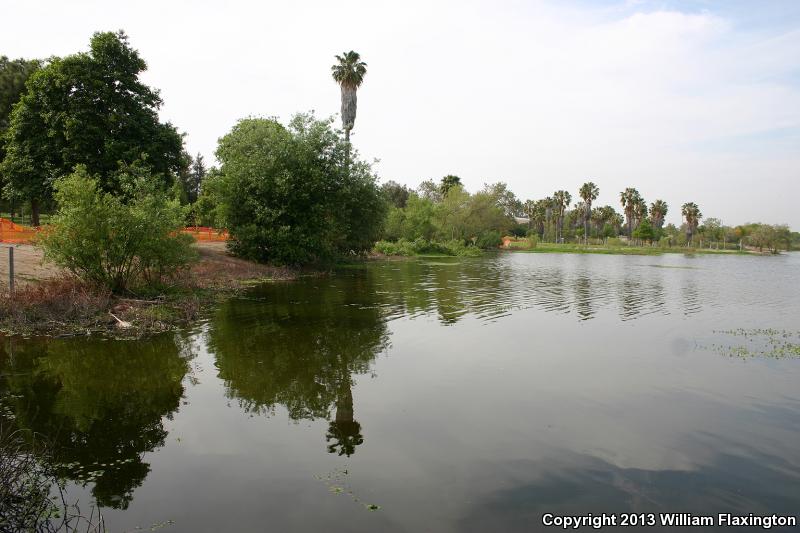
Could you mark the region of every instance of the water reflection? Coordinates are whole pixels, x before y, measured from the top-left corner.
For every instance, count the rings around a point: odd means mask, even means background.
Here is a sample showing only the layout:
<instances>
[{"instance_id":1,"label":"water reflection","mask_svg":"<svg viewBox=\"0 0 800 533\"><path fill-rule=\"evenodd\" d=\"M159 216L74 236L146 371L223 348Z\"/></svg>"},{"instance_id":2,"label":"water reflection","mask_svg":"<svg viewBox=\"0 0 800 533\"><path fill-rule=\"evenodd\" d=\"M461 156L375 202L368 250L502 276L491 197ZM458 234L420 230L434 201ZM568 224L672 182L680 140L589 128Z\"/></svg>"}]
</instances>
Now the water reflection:
<instances>
[{"instance_id":1,"label":"water reflection","mask_svg":"<svg viewBox=\"0 0 800 533\"><path fill-rule=\"evenodd\" d=\"M182 381L188 369L187 356L173 337L165 336L145 342L104 341L97 339L45 340L19 342L10 338L0 344L0 393L2 397L4 422L36 434L51 444L61 476L81 483L93 479L93 494L99 504L106 507L127 508L133 497L133 490L142 484L150 469L142 455L164 445L167 434L162 421L177 411L184 390Z\"/></svg>"},{"instance_id":2,"label":"water reflection","mask_svg":"<svg viewBox=\"0 0 800 533\"><path fill-rule=\"evenodd\" d=\"M364 440L359 422L355 421L352 390L355 375L368 373L373 359L388 346L387 328L382 310L376 301L372 277L355 270L352 275L330 280L315 280L303 283L270 286L251 294L248 300L229 301L219 309L208 332L208 347L215 354L219 377L224 381L229 398L236 399L244 410L251 413L271 415L278 404L285 407L291 420L331 418L331 410L335 409L326 437L329 452L350 456Z\"/></svg>"}]
</instances>

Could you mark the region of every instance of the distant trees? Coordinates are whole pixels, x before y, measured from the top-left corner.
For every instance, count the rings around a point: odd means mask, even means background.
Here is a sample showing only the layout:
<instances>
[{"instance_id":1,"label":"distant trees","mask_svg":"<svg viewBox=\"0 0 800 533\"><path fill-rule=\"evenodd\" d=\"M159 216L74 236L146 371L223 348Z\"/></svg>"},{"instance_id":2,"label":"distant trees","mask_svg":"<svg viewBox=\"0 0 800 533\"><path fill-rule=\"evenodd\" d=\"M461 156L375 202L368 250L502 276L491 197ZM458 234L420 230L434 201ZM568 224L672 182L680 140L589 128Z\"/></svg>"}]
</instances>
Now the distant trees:
<instances>
[{"instance_id":1,"label":"distant trees","mask_svg":"<svg viewBox=\"0 0 800 533\"><path fill-rule=\"evenodd\" d=\"M383 193L384 197L389 204L397 208L405 208L411 192L406 186L398 184L397 182L391 180L381 185L381 192Z\"/></svg>"},{"instance_id":2,"label":"distant trees","mask_svg":"<svg viewBox=\"0 0 800 533\"><path fill-rule=\"evenodd\" d=\"M216 154L220 163L221 195L231 239L229 245L235 254L254 260L290 264L326 263L349 253L358 253L371 249L378 237L384 220L386 204L368 164L356 159L350 162L349 144L332 129L332 120L318 120L312 115L298 114L285 126L273 119L252 118L241 120L220 142Z\"/></svg>"},{"instance_id":3,"label":"distant trees","mask_svg":"<svg viewBox=\"0 0 800 533\"><path fill-rule=\"evenodd\" d=\"M39 205L50 200L54 181L72 172L76 165L82 165L99 180L98 184L105 192L120 193L121 184L113 181L120 163L129 164L139 161L169 185L181 165L182 139L173 126L159 122L158 110L162 102L156 91L141 83L139 76L146 68L146 63L130 45L124 33L95 33L91 40L89 52L53 59L29 78L24 93L12 112L5 145L6 155L0 167L0 173L6 181L6 194L15 194L30 200L33 225L39 225Z\"/></svg>"},{"instance_id":4,"label":"distant trees","mask_svg":"<svg viewBox=\"0 0 800 533\"><path fill-rule=\"evenodd\" d=\"M357 91L363 82L366 71L367 64L362 62L359 54L351 50L351 51L335 56L337 61L331 68L333 78L341 87L341 116L346 142L350 141L350 133L354 126L357 110Z\"/></svg>"}]
</instances>

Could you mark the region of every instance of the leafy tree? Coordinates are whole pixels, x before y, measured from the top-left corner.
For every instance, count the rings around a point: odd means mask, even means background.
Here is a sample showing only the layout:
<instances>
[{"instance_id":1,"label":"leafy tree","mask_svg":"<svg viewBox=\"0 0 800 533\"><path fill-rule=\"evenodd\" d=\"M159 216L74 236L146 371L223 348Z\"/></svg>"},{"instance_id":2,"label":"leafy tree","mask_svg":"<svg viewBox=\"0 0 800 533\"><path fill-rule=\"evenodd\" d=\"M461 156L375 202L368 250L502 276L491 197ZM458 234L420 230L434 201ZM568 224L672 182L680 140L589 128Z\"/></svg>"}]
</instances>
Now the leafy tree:
<instances>
[{"instance_id":1,"label":"leafy tree","mask_svg":"<svg viewBox=\"0 0 800 533\"><path fill-rule=\"evenodd\" d=\"M122 172L119 181L124 184L125 196L117 196L101 191L98 179L89 175L85 167L79 165L74 173L57 181L54 187L58 210L51 223L52 227L44 234L41 240L47 258L71 271L82 279L103 285L116 292L126 291L136 281L143 281L151 285L158 283L187 265L196 255L191 247L192 237L178 232L183 226L185 211L177 200L168 200L158 180L140 168L132 167Z\"/></svg>"},{"instance_id":2,"label":"leafy tree","mask_svg":"<svg viewBox=\"0 0 800 533\"><path fill-rule=\"evenodd\" d=\"M686 221L686 236L687 244L691 245L693 242L693 236L697 229L699 221L702 217L702 214L696 204L692 202L689 202L682 205L682 215Z\"/></svg>"},{"instance_id":3,"label":"leafy tree","mask_svg":"<svg viewBox=\"0 0 800 533\"><path fill-rule=\"evenodd\" d=\"M84 165L88 173L97 176L102 190L120 194L120 183L113 181L120 162L127 165L140 160L166 183L172 183L172 174L180 170L182 140L173 125L159 123L158 110L162 102L156 91L141 83L139 76L146 68L146 63L130 45L124 32L112 33L95 33L91 40L89 52L53 59L29 78L26 91L12 113L10 126L6 136L6 155L0 170L8 182L5 194L17 194L31 200L33 225L39 225L39 205L51 198L53 181L73 171L76 165Z\"/></svg>"},{"instance_id":4,"label":"leafy tree","mask_svg":"<svg viewBox=\"0 0 800 533\"><path fill-rule=\"evenodd\" d=\"M391 180L381 185L381 191L388 203L397 208L405 208L411 191L404 185L401 185L394 181Z\"/></svg>"},{"instance_id":5,"label":"leafy tree","mask_svg":"<svg viewBox=\"0 0 800 533\"><path fill-rule=\"evenodd\" d=\"M427 199L432 202L437 203L441 202L443 198L443 195L440 187L433 180L429 179L422 182L419 186L417 190L420 197Z\"/></svg>"},{"instance_id":6,"label":"leafy tree","mask_svg":"<svg viewBox=\"0 0 800 533\"><path fill-rule=\"evenodd\" d=\"M499 182L492 184L486 184L482 192L484 192L495 198L498 205L508 217L515 217L524 212L524 207L522 203L508 187L506 183Z\"/></svg>"},{"instance_id":7,"label":"leafy tree","mask_svg":"<svg viewBox=\"0 0 800 533\"><path fill-rule=\"evenodd\" d=\"M655 236L655 232L648 219L644 218L638 226L633 233L633 237L642 241L648 242L653 240Z\"/></svg>"},{"instance_id":8,"label":"leafy tree","mask_svg":"<svg viewBox=\"0 0 800 533\"><path fill-rule=\"evenodd\" d=\"M589 233L590 235L589 225L592 209L592 202L599 196L599 188L591 181L583 184L579 190L579 194L584 203L584 212L583 216L584 226L584 236L588 244Z\"/></svg>"},{"instance_id":9,"label":"leafy tree","mask_svg":"<svg viewBox=\"0 0 800 533\"><path fill-rule=\"evenodd\" d=\"M29 60L21 59L11 60L5 56L0 56L0 139L10 125L10 119L12 108L19 100L25 89L25 85L29 77L40 67L41 63L37 60ZM4 158L3 143L0 141L0 162Z\"/></svg>"},{"instance_id":10,"label":"leafy tree","mask_svg":"<svg viewBox=\"0 0 800 533\"><path fill-rule=\"evenodd\" d=\"M359 54L351 50L351 51L335 56L338 62L331 67L333 79L340 85L341 91L341 115L345 136L345 140L349 143L351 130L353 129L357 110L357 91L363 82L366 71L367 64L361 61Z\"/></svg>"},{"instance_id":11,"label":"leafy tree","mask_svg":"<svg viewBox=\"0 0 800 533\"><path fill-rule=\"evenodd\" d=\"M216 154L221 163L223 208L231 238L229 245L235 254L251 259L287 264L303 264L329 261L351 252L359 253L371 249L380 234L385 214L386 205L369 165L356 159L351 165L346 163L350 158L348 144L331 128L332 120L316 120L313 115L299 114L286 127L273 119L252 118L241 120L220 142Z\"/></svg>"}]
</instances>

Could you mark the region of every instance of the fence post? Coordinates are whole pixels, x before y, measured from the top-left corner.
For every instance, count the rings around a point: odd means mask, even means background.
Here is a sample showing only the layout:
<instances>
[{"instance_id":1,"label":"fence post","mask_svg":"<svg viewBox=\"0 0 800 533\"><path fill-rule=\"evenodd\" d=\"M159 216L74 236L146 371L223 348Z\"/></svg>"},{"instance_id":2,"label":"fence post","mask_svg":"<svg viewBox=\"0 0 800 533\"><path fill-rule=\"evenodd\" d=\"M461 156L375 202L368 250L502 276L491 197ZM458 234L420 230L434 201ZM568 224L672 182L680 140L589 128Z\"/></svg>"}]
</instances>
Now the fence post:
<instances>
[{"instance_id":1,"label":"fence post","mask_svg":"<svg viewBox=\"0 0 800 533\"><path fill-rule=\"evenodd\" d=\"M14 292L14 250L13 246L9 246L9 290L11 296Z\"/></svg>"}]
</instances>

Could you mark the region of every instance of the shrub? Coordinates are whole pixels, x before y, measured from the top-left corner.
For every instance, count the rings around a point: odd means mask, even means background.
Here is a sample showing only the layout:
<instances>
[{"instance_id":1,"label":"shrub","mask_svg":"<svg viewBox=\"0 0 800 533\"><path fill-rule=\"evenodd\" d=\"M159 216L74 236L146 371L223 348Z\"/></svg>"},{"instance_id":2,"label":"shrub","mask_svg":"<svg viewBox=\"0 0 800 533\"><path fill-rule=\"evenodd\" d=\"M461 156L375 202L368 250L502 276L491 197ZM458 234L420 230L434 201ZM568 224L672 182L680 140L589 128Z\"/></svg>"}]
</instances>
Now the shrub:
<instances>
[{"instance_id":1,"label":"shrub","mask_svg":"<svg viewBox=\"0 0 800 533\"><path fill-rule=\"evenodd\" d=\"M57 181L54 187L58 210L40 240L47 258L69 270L83 280L99 284L116 292L128 290L134 284L144 282L150 286L161 283L189 264L197 255L190 245L193 241L191 236L180 233L186 212L177 200L171 199L159 186L155 178L138 169L130 169L119 176L125 183L125 196L116 196L101 191L97 180L89 175L83 167L77 167L74 173Z\"/></svg>"},{"instance_id":2,"label":"shrub","mask_svg":"<svg viewBox=\"0 0 800 533\"><path fill-rule=\"evenodd\" d=\"M539 240L539 236L534 233L530 234L529 234L527 238L528 246L530 249L534 249L537 247Z\"/></svg>"},{"instance_id":3,"label":"shrub","mask_svg":"<svg viewBox=\"0 0 800 533\"><path fill-rule=\"evenodd\" d=\"M387 206L369 165L350 152L349 144L332 127L332 119L321 121L310 115L297 115L286 127L273 119L250 118L242 120L220 142L216 154L221 163L220 172L224 183L221 188L226 221L231 238L229 245L235 254L258 261L285 264L327 263L341 256L370 250L380 235Z\"/></svg>"},{"instance_id":4,"label":"shrub","mask_svg":"<svg viewBox=\"0 0 800 533\"><path fill-rule=\"evenodd\" d=\"M493 230L487 230L482 233L477 239L475 244L479 248L483 249L487 249L496 248L502 244L502 237L499 231Z\"/></svg>"},{"instance_id":5,"label":"shrub","mask_svg":"<svg viewBox=\"0 0 800 533\"><path fill-rule=\"evenodd\" d=\"M623 243L621 239L616 237L609 237L607 240L607 244L608 246L619 247L623 246Z\"/></svg>"}]
</instances>

